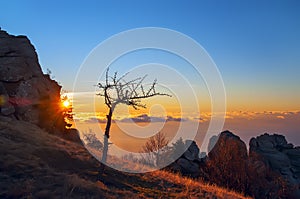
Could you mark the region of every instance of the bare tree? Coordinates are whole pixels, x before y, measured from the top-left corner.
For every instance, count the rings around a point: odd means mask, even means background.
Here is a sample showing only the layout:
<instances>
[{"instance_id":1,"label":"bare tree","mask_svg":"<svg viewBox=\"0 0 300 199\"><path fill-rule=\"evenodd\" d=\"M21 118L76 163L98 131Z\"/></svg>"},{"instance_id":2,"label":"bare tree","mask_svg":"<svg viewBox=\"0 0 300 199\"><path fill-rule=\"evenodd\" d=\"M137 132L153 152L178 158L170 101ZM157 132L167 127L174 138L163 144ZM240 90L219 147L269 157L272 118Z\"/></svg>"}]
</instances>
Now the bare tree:
<instances>
[{"instance_id":1,"label":"bare tree","mask_svg":"<svg viewBox=\"0 0 300 199\"><path fill-rule=\"evenodd\" d=\"M108 148L108 140L110 136L110 129L112 120L112 116L115 109L118 104L124 104L132 107L137 110L140 108L146 108L146 104L142 104L142 99L150 98L156 96L171 96L167 94L161 93L156 91L157 80L155 79L151 85L147 89L143 83L147 75L128 81L125 80L127 73L120 77L117 77L117 72L115 72L113 76L109 76L109 67L106 71L105 83L98 83L97 85L101 91L97 95L104 97L105 101L105 104L108 108L107 120L104 137L104 144L103 149L102 162L106 163Z\"/></svg>"},{"instance_id":2,"label":"bare tree","mask_svg":"<svg viewBox=\"0 0 300 199\"><path fill-rule=\"evenodd\" d=\"M170 151L169 147L167 146L169 142L167 139L165 134L161 132L160 132L155 135L149 138L149 139L142 148L142 152L147 154L142 156L142 160L143 158L145 162L146 163L153 166L160 166L163 162L163 158L161 157L167 158L166 154L164 154Z\"/></svg>"},{"instance_id":3,"label":"bare tree","mask_svg":"<svg viewBox=\"0 0 300 199\"><path fill-rule=\"evenodd\" d=\"M103 148L103 144L100 142L96 136L96 134L91 130L93 129L89 129L89 132L88 133L84 133L83 135L83 139L86 145L89 147L93 148L97 150L101 150Z\"/></svg>"}]
</instances>

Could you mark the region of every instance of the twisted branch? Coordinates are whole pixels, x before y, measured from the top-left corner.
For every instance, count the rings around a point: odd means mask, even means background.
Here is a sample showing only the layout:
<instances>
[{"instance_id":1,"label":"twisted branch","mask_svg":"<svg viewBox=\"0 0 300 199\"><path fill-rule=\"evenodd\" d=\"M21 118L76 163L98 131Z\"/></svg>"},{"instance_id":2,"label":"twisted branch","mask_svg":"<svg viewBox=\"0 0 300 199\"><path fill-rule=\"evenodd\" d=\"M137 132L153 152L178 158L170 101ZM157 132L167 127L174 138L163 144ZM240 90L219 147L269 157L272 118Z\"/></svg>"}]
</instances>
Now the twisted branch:
<instances>
[{"instance_id":1,"label":"twisted branch","mask_svg":"<svg viewBox=\"0 0 300 199\"><path fill-rule=\"evenodd\" d=\"M100 83L96 84L101 91L97 95L101 96L105 98L105 103L110 109L113 105L114 107L118 104L125 104L131 106L135 109L146 108L146 105L141 103L141 100L144 99L156 96L167 96L171 97L171 95L165 93L157 92L156 90L157 80L155 79L149 88L145 90L143 83L147 75L128 81L124 80L128 73L125 74L119 78L116 71L113 76L109 76L109 67L106 71L106 75L105 84Z\"/></svg>"}]
</instances>

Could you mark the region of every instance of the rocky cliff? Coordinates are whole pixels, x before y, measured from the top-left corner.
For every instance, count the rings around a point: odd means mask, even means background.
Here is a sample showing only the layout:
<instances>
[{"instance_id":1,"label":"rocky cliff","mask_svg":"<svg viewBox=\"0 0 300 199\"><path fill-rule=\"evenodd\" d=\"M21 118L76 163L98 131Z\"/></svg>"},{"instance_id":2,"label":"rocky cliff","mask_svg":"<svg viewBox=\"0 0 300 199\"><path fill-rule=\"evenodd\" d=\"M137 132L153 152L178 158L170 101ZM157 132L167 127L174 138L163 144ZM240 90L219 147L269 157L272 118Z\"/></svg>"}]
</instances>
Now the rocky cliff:
<instances>
[{"instance_id":1,"label":"rocky cliff","mask_svg":"<svg viewBox=\"0 0 300 199\"><path fill-rule=\"evenodd\" d=\"M55 81L50 79L49 75L44 75L39 64L37 55L34 47L30 42L28 38L24 36L13 36L2 30L0 30L0 116L8 117L17 120L27 121L31 123L36 124L46 129L50 129L63 122L63 118L58 114L60 111L60 94L61 86Z\"/></svg>"}]
</instances>

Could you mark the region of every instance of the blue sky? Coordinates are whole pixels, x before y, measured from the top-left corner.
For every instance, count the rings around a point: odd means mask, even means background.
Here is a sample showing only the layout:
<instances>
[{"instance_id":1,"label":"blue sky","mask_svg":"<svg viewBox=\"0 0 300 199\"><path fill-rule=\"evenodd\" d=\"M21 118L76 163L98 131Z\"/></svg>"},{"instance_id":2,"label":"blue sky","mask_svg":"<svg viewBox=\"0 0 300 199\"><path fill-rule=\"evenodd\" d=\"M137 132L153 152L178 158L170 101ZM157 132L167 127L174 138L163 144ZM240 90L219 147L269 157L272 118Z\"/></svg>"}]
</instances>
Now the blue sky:
<instances>
[{"instance_id":1,"label":"blue sky","mask_svg":"<svg viewBox=\"0 0 300 199\"><path fill-rule=\"evenodd\" d=\"M258 103L266 98L274 101L274 105L270 104L265 108L279 110L300 109L300 66L300 1L203 1L53 1L21 1L12 0L1 2L0 15L0 27L14 35L27 35L38 50L39 60L45 72L47 67L52 70L53 74L66 90L71 90L74 78L80 65L91 50L102 41L115 34L129 29L148 26L169 28L183 33L191 37L201 44L211 56L219 68L225 83L228 98L240 99L240 101L233 100L228 104L235 109L247 109L249 104L258 110L265 109Z\"/></svg>"}]
</instances>

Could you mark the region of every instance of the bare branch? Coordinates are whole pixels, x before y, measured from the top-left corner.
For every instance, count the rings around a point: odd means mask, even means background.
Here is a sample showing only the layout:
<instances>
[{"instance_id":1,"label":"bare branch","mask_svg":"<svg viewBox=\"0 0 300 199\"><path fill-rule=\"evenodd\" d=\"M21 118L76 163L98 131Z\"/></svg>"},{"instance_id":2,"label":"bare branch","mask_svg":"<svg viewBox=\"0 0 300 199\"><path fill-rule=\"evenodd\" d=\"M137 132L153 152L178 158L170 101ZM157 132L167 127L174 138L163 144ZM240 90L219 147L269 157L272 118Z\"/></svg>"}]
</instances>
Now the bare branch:
<instances>
[{"instance_id":1,"label":"bare branch","mask_svg":"<svg viewBox=\"0 0 300 199\"><path fill-rule=\"evenodd\" d=\"M109 85L108 80L108 78L109 66L106 71L106 86Z\"/></svg>"},{"instance_id":2,"label":"bare branch","mask_svg":"<svg viewBox=\"0 0 300 199\"><path fill-rule=\"evenodd\" d=\"M145 95L145 94L142 84L141 86L141 90L143 95Z\"/></svg>"},{"instance_id":3,"label":"bare branch","mask_svg":"<svg viewBox=\"0 0 300 199\"><path fill-rule=\"evenodd\" d=\"M146 105L141 103L141 100L144 99L156 96L167 96L171 97L171 95L165 93L161 93L156 91L157 80L155 79L149 88L145 90L145 86L143 84L144 80L146 79L147 75L128 81L124 80L128 73L125 74L119 78L117 76L117 72L115 72L113 76L109 76L109 68L107 68L105 78L105 84L101 83L96 84L101 91L97 95L105 98L105 104L110 108L119 104L125 104L131 106L135 109L146 108Z\"/></svg>"}]
</instances>

